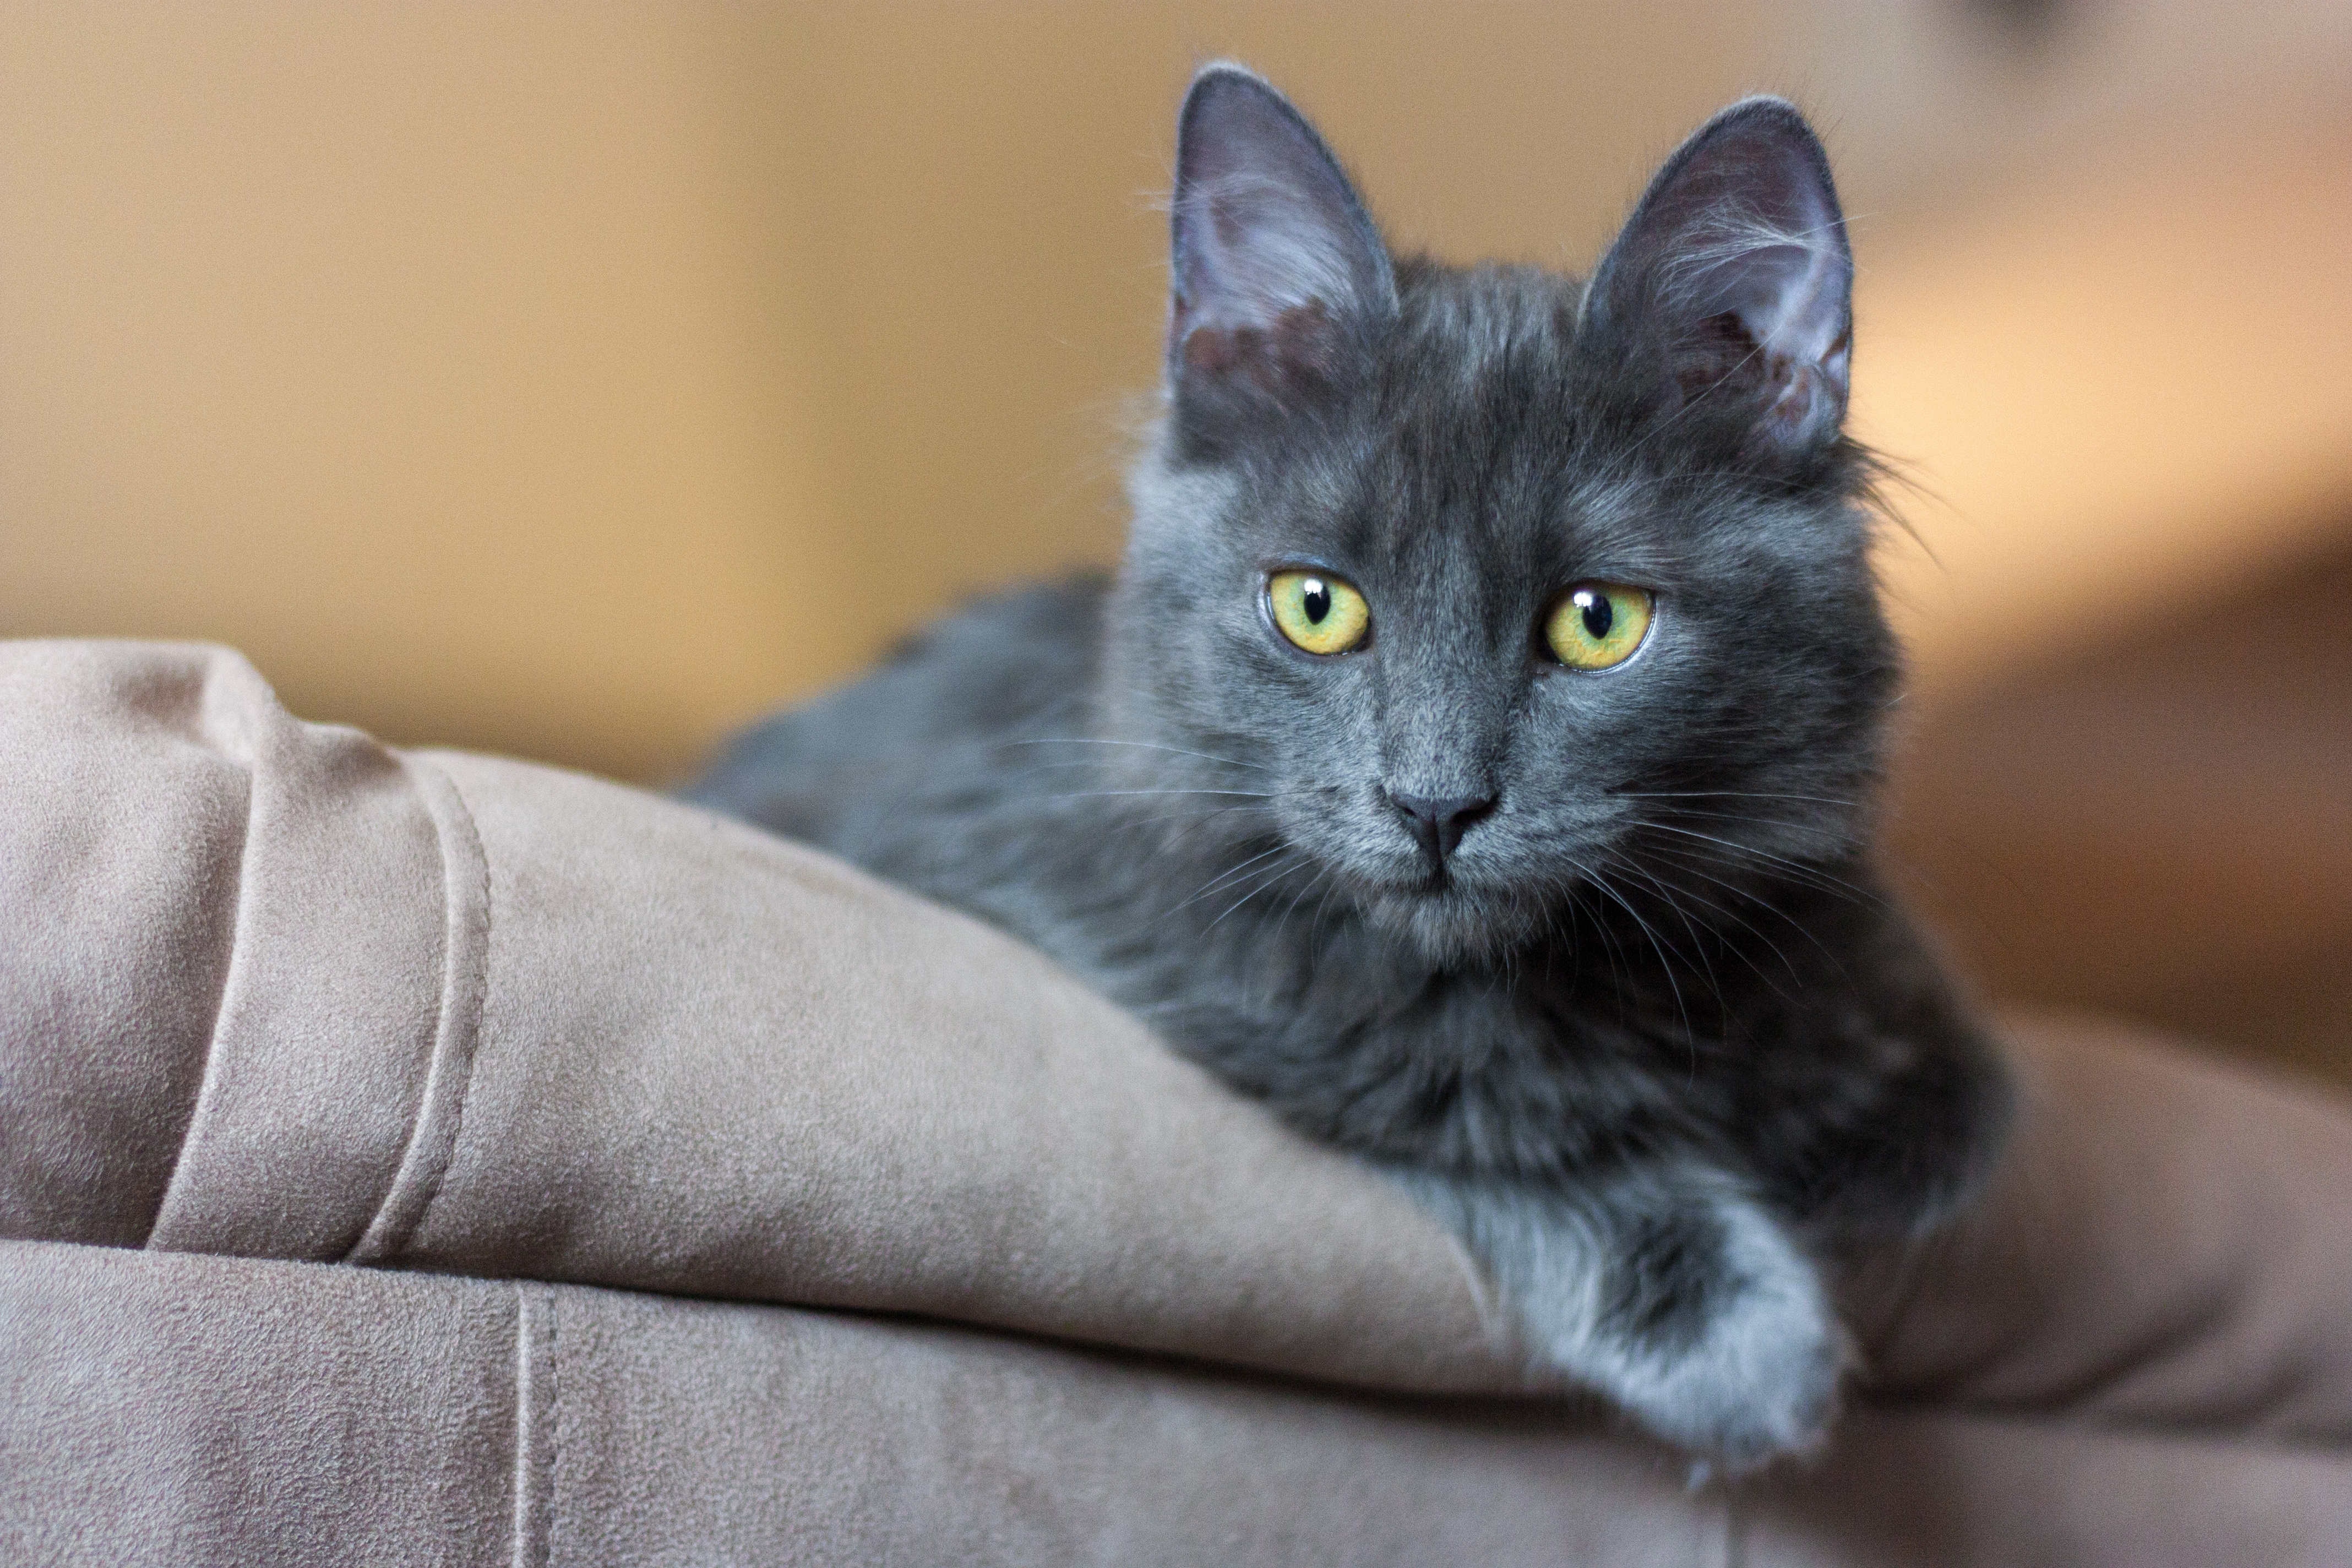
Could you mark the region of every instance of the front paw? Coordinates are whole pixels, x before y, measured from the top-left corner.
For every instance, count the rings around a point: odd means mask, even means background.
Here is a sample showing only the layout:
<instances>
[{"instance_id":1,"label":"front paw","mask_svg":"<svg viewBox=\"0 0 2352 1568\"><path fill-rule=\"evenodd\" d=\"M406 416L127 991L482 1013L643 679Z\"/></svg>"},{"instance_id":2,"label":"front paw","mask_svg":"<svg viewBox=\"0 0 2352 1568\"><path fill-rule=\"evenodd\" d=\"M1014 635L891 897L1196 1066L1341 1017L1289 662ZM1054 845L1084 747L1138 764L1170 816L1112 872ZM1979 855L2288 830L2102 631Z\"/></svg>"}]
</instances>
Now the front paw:
<instances>
[{"instance_id":1,"label":"front paw","mask_svg":"<svg viewBox=\"0 0 2352 1568\"><path fill-rule=\"evenodd\" d=\"M1717 1208L1724 1245L1710 1257L1704 1247L1662 1268L1636 1258L1602 1313L1589 1355L1591 1379L1654 1434L1736 1471L1818 1447L1838 1410L1840 1382L1851 1360L1850 1343L1832 1309L1817 1269L1766 1215L1743 1205Z\"/></svg>"},{"instance_id":2,"label":"front paw","mask_svg":"<svg viewBox=\"0 0 2352 1568\"><path fill-rule=\"evenodd\" d=\"M1851 1354L1817 1268L1771 1215L1731 1185L1704 1173L1652 1173L1588 1188L1550 1192L1520 1185L1415 1182L1423 1202L1454 1224L1512 1305L1536 1358L1605 1394L1654 1435L1734 1471L1818 1445L1837 1411L1839 1384Z\"/></svg>"}]
</instances>

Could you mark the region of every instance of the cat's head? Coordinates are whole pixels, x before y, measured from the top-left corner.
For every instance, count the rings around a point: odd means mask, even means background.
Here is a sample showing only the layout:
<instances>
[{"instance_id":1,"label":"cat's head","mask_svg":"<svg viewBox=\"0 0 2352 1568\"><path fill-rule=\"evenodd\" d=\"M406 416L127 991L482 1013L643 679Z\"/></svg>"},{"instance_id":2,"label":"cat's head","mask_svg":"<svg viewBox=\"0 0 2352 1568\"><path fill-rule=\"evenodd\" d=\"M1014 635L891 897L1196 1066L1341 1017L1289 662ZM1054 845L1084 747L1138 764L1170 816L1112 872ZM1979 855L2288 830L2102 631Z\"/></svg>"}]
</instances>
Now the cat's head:
<instances>
[{"instance_id":1,"label":"cat's head","mask_svg":"<svg viewBox=\"0 0 2352 1568\"><path fill-rule=\"evenodd\" d=\"M1109 721L1126 735L1193 758L1194 782L1269 797L1217 819L1234 846L1276 838L1293 885L1311 879L1441 963L1511 947L1560 917L1571 900L1672 886L1705 904L1777 866L1839 856L1858 837L1895 663L1868 565L1867 457L1845 437L1853 267L1825 155L1799 113L1780 100L1750 99L1716 116L1667 161L1588 283L1515 267L1452 268L1391 255L1343 170L1299 111L1255 75L1221 64L1196 77L1180 118L1163 423L1133 476L1134 532L1108 616Z\"/></svg>"}]
</instances>

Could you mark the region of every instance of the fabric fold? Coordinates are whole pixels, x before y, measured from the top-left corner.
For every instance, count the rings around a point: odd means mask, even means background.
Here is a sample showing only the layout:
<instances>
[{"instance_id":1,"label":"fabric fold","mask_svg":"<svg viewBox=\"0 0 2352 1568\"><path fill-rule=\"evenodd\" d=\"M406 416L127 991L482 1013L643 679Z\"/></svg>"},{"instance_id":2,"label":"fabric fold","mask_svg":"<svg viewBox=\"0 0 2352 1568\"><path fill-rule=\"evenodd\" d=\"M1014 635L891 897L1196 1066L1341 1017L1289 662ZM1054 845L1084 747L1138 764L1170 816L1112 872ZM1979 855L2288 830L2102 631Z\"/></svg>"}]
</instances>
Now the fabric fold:
<instances>
[{"instance_id":1,"label":"fabric fold","mask_svg":"<svg viewBox=\"0 0 2352 1568\"><path fill-rule=\"evenodd\" d=\"M292 720L243 659L210 649L191 655L207 661L199 734L247 772L251 790L229 963L197 1102L148 1244L152 1248L294 1258L341 1258L358 1243L392 1187L423 1100L443 1009L448 920L440 836L411 771L386 749L356 731Z\"/></svg>"},{"instance_id":2,"label":"fabric fold","mask_svg":"<svg viewBox=\"0 0 2352 1568\"><path fill-rule=\"evenodd\" d=\"M0 740L16 769L0 825L0 1233L259 1257L334 1259L352 1251L381 1212L402 1215L399 1181L437 1059L446 1053L460 1074L479 999L481 867L455 793L434 769L414 766L356 731L293 720L249 663L227 649L168 645L0 643Z\"/></svg>"},{"instance_id":3,"label":"fabric fold","mask_svg":"<svg viewBox=\"0 0 2352 1568\"><path fill-rule=\"evenodd\" d=\"M362 1263L389 1259L402 1251L439 1187L456 1141L470 1078L486 991L489 916L488 872L478 834L458 793L440 768L419 757L403 759L435 826L440 851L445 909L441 993L429 1063L406 1145L383 1201L345 1258Z\"/></svg>"}]
</instances>

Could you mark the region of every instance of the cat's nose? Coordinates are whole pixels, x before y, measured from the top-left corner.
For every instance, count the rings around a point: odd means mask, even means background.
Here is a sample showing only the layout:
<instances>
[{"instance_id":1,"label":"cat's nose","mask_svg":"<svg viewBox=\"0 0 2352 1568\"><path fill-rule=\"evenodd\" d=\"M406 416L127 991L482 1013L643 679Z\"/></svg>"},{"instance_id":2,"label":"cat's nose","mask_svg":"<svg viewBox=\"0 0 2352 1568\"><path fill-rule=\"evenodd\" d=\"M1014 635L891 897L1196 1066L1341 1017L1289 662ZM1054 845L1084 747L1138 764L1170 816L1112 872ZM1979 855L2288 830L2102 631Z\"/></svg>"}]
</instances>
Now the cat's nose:
<instances>
[{"instance_id":1,"label":"cat's nose","mask_svg":"<svg viewBox=\"0 0 2352 1568\"><path fill-rule=\"evenodd\" d=\"M1494 795L1429 798L1391 792L1388 798L1402 816L1405 827L1413 836L1434 869L1443 869L1444 861L1454 852L1465 832L1478 820L1492 812L1496 803Z\"/></svg>"}]
</instances>

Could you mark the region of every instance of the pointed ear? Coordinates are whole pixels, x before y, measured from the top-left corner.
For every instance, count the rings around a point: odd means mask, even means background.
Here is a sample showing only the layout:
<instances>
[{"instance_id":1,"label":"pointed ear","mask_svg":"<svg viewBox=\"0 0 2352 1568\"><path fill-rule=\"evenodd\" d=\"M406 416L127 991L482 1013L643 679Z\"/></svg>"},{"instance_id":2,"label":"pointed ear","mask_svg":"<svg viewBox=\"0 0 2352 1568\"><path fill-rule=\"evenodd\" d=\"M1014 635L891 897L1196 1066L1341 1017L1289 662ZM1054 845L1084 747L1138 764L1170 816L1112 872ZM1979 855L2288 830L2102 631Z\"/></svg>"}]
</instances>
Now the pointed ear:
<instances>
[{"instance_id":1,"label":"pointed ear","mask_svg":"<svg viewBox=\"0 0 2352 1568\"><path fill-rule=\"evenodd\" d=\"M1852 258L1826 156L1801 113L1783 100L1754 97L1727 109L1695 133L1663 166L1596 273L1585 297L1584 321L1607 351L1630 356L1665 382L1675 406L1704 399L1746 425L1748 446L1759 455L1798 458L1834 441L1844 415L1850 381Z\"/></svg>"},{"instance_id":2,"label":"pointed ear","mask_svg":"<svg viewBox=\"0 0 2352 1568\"><path fill-rule=\"evenodd\" d=\"M1393 315L1397 297L1390 257L1355 190L1313 127L1283 96L1252 72L1221 62L1196 75L1181 111L1171 225L1171 295L1168 338L1168 372L1181 411L1188 399L1204 412L1234 400L1289 406L1334 378L1366 329Z\"/></svg>"}]
</instances>

